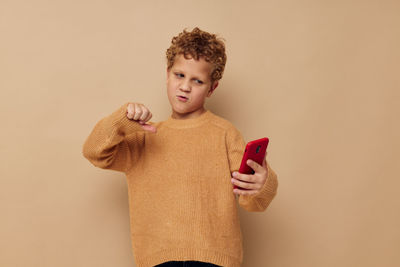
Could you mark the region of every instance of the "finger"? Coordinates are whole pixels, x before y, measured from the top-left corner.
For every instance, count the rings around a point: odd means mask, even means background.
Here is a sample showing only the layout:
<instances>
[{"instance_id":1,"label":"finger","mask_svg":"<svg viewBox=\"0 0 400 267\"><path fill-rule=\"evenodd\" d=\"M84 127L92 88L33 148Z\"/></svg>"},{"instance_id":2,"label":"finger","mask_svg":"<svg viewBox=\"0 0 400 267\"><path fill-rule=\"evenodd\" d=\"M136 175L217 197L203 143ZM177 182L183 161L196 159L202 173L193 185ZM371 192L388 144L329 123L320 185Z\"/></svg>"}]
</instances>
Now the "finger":
<instances>
[{"instance_id":1,"label":"finger","mask_svg":"<svg viewBox=\"0 0 400 267\"><path fill-rule=\"evenodd\" d=\"M252 183L244 182L237 179L232 178L231 180L232 184L236 185L238 187L245 189L255 189L254 184Z\"/></svg>"},{"instance_id":2,"label":"finger","mask_svg":"<svg viewBox=\"0 0 400 267\"><path fill-rule=\"evenodd\" d=\"M148 118L145 119L148 121L152 118L152 113L150 111Z\"/></svg>"},{"instance_id":3,"label":"finger","mask_svg":"<svg viewBox=\"0 0 400 267\"><path fill-rule=\"evenodd\" d=\"M145 122L149 121L152 117L152 114L147 108L146 112L145 110L146 116L141 116L140 120L144 122Z\"/></svg>"},{"instance_id":4,"label":"finger","mask_svg":"<svg viewBox=\"0 0 400 267\"><path fill-rule=\"evenodd\" d=\"M134 111L134 107L132 103L129 103L127 107L127 116L129 119L133 119Z\"/></svg>"},{"instance_id":5,"label":"finger","mask_svg":"<svg viewBox=\"0 0 400 267\"><path fill-rule=\"evenodd\" d=\"M138 120L142 114L142 110L139 104L135 103L135 110L133 119L136 120Z\"/></svg>"},{"instance_id":6,"label":"finger","mask_svg":"<svg viewBox=\"0 0 400 267\"><path fill-rule=\"evenodd\" d=\"M233 178L237 178L235 179L245 182L254 183L253 175L244 174L237 172L233 172L232 174Z\"/></svg>"},{"instance_id":7,"label":"finger","mask_svg":"<svg viewBox=\"0 0 400 267\"><path fill-rule=\"evenodd\" d=\"M234 194L241 195L252 195L258 193L258 191L256 190L247 190L235 189L233 190Z\"/></svg>"},{"instance_id":8,"label":"finger","mask_svg":"<svg viewBox=\"0 0 400 267\"><path fill-rule=\"evenodd\" d=\"M142 113L139 118L139 120L144 121L146 121L146 119L148 116L150 112L144 105L141 105Z\"/></svg>"},{"instance_id":9,"label":"finger","mask_svg":"<svg viewBox=\"0 0 400 267\"><path fill-rule=\"evenodd\" d=\"M250 159L248 159L246 163L247 163L247 165L251 167L254 171L260 173L258 172L262 172L262 166L256 162Z\"/></svg>"}]
</instances>

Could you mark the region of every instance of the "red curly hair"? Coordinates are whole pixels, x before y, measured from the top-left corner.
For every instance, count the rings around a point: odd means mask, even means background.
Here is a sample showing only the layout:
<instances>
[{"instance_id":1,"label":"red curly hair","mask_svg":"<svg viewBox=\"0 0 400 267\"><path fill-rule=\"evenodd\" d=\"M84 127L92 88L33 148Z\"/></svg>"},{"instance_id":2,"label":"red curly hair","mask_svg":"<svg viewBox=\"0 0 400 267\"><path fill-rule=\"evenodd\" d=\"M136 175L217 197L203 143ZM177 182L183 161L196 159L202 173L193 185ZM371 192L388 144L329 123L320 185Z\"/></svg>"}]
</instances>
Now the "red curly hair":
<instances>
[{"instance_id":1,"label":"red curly hair","mask_svg":"<svg viewBox=\"0 0 400 267\"><path fill-rule=\"evenodd\" d=\"M207 32L203 31L196 27L191 32L187 32L186 29L177 36L172 38L171 45L166 51L167 63L167 68L170 69L173 65L176 56L182 54L187 59L193 58L196 60L203 58L208 62L210 62L213 66L213 70L211 74L211 81L219 81L222 77L227 59L225 51L225 46L221 38L217 38L215 34L211 34Z\"/></svg>"}]
</instances>

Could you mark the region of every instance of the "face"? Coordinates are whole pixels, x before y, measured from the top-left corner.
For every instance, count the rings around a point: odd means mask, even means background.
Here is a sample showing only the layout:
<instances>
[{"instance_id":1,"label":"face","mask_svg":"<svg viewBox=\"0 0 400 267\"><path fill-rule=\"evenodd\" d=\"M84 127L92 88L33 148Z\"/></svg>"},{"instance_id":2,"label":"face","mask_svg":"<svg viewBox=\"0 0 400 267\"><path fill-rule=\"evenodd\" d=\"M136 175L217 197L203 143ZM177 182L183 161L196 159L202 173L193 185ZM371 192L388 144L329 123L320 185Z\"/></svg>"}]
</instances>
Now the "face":
<instances>
[{"instance_id":1,"label":"face","mask_svg":"<svg viewBox=\"0 0 400 267\"><path fill-rule=\"evenodd\" d=\"M206 111L204 108L205 98L211 96L218 84L218 81L212 82L211 80L212 64L206 61L202 57L198 60L192 59L194 58L187 59L182 55L176 55L173 66L169 69L167 69L167 93L172 109L172 117L178 119L185 119L194 118L199 116Z\"/></svg>"}]
</instances>

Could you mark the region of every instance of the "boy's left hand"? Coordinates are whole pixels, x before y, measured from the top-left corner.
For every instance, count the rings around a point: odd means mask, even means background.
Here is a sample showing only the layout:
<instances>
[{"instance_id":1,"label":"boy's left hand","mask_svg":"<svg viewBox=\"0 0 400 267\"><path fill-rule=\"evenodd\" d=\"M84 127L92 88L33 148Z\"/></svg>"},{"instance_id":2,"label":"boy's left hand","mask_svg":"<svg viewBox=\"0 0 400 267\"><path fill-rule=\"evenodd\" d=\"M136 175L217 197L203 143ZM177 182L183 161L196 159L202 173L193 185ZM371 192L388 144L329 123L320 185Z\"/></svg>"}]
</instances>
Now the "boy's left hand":
<instances>
[{"instance_id":1,"label":"boy's left hand","mask_svg":"<svg viewBox=\"0 0 400 267\"><path fill-rule=\"evenodd\" d=\"M254 161L249 159L246 164L251 167L255 172L254 174L242 174L237 171L232 173L233 178L231 180L232 184L233 184L240 188L237 188L233 190L235 194L242 195L252 195L258 193L265 183L268 175L266 159L264 158L263 164L261 165Z\"/></svg>"}]
</instances>

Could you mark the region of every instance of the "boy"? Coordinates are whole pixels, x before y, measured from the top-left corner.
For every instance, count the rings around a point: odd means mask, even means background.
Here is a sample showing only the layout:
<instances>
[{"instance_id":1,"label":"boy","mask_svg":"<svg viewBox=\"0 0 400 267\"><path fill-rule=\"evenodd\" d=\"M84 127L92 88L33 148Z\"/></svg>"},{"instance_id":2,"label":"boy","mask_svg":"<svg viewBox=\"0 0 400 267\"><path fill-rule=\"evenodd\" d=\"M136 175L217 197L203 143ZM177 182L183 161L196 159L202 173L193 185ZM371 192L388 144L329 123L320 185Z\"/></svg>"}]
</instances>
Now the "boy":
<instances>
[{"instance_id":1,"label":"boy","mask_svg":"<svg viewBox=\"0 0 400 267\"><path fill-rule=\"evenodd\" d=\"M236 267L241 265L243 257L242 246L242 237L235 195L239 198L239 203L246 211L264 211L277 193L277 177L264 158L262 166L249 160L248 164L256 172L252 175L238 174L238 170L245 147L245 143L239 131L229 122L204 108L205 97L210 97L217 87L223 73L226 61L225 48L223 42L214 35L195 28L190 32L184 31L172 39L171 45L167 51L167 95L172 108L172 114L166 121L155 123L150 122L152 114L145 105L138 103L126 103L113 113L97 123L83 146L83 155L94 165L101 168L119 171L126 173L128 186L132 245L137 267L162 266L221 266ZM232 190L234 184L240 188Z\"/></svg>"}]
</instances>

